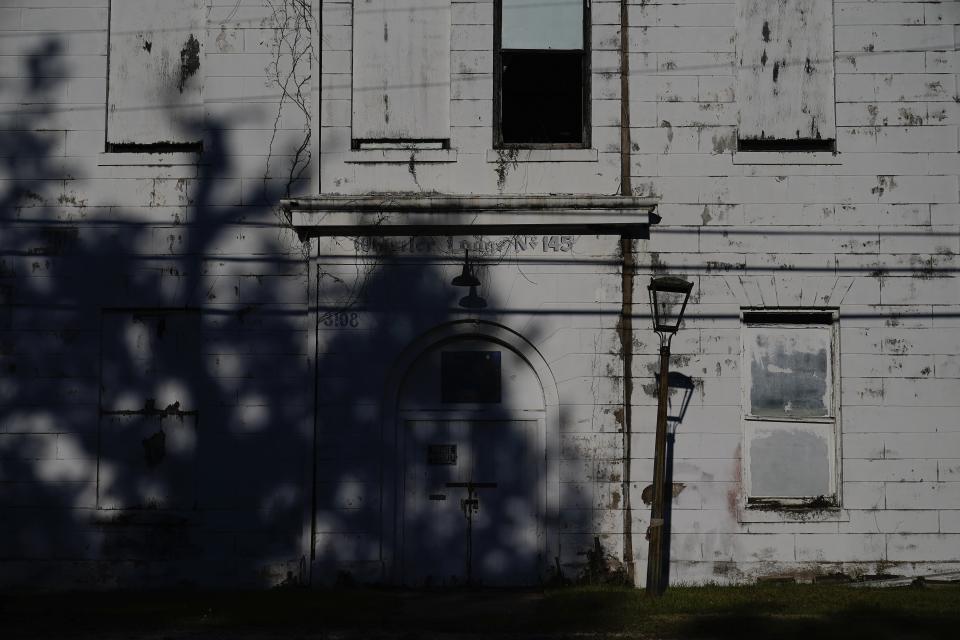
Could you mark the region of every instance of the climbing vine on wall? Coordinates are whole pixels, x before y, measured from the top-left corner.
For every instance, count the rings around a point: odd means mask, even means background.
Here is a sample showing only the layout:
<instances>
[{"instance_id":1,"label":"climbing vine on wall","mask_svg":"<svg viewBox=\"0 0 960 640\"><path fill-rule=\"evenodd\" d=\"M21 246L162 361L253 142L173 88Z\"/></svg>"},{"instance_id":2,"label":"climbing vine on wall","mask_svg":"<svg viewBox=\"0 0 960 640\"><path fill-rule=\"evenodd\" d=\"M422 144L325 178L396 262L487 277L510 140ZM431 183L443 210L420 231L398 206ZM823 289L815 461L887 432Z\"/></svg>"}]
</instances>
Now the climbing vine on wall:
<instances>
[{"instance_id":1,"label":"climbing vine on wall","mask_svg":"<svg viewBox=\"0 0 960 640\"><path fill-rule=\"evenodd\" d=\"M289 197L293 188L302 178L310 165L311 155L311 120L310 87L313 51L312 42L313 18L310 0L263 0L271 12L270 22L273 33L273 47L274 57L266 69L270 83L280 90L269 146L264 178L265 183L271 176L271 166L275 158L275 146L284 110L292 108L302 114L302 138L293 151L285 172L285 196Z\"/></svg>"}]
</instances>

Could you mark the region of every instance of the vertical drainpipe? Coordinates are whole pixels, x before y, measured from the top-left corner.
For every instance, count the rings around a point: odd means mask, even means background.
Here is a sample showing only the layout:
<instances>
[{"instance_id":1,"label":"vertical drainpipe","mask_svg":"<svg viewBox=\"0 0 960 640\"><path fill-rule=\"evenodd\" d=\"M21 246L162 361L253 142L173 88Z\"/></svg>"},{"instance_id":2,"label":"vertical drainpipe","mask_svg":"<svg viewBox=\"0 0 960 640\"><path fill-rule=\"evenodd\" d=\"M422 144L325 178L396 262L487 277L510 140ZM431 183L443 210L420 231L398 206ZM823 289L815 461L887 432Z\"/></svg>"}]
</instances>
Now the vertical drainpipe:
<instances>
[{"instance_id":1,"label":"vertical drainpipe","mask_svg":"<svg viewBox=\"0 0 960 640\"><path fill-rule=\"evenodd\" d=\"M313 426L311 451L310 524L308 584L313 587L316 546L318 460L317 456L319 423L319 358L320 354L319 339L320 316L319 311L319 292L320 280L318 255L311 250L311 255L315 258L307 267L308 278L312 280L313 286L308 283L308 307L313 306L312 312L314 316L314 365L313 390ZM311 43L312 53L310 57L312 85L320 86L320 57L322 53L319 43L322 24L322 12L323 0L312 0L311 5ZM320 160L319 132L320 128L318 89L314 90L311 86L311 134L314 138L312 160L319 166ZM320 194L319 167L316 173L312 171L313 193ZM312 246L319 246L319 241L310 240Z\"/></svg>"},{"instance_id":2,"label":"vertical drainpipe","mask_svg":"<svg viewBox=\"0 0 960 640\"><path fill-rule=\"evenodd\" d=\"M622 308L618 325L623 365L622 449L623 455L622 487L623 521L623 557L629 583L634 585L635 571L632 538L632 513L630 493L631 479L632 391L633 330L632 323L633 285L635 266L633 248L633 238L624 234L619 240L622 258L621 272ZM621 103L620 118L620 195L632 196L631 169L629 66L629 0L621 0L620 7L620 82Z\"/></svg>"}]
</instances>

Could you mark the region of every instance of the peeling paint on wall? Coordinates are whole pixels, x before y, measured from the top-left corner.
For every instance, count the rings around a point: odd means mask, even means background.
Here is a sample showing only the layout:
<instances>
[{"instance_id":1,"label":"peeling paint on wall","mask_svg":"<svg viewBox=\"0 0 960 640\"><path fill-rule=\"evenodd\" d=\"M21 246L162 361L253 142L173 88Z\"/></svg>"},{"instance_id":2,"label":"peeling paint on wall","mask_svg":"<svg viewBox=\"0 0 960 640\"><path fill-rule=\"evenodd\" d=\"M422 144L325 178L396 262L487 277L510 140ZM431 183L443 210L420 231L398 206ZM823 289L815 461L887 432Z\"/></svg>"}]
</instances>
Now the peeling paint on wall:
<instances>
[{"instance_id":1,"label":"peeling paint on wall","mask_svg":"<svg viewBox=\"0 0 960 640\"><path fill-rule=\"evenodd\" d=\"M191 33L188 39L184 45L180 52L180 78L178 88L182 95L185 83L196 73L200 66L199 54L200 50L200 43Z\"/></svg>"}]
</instances>

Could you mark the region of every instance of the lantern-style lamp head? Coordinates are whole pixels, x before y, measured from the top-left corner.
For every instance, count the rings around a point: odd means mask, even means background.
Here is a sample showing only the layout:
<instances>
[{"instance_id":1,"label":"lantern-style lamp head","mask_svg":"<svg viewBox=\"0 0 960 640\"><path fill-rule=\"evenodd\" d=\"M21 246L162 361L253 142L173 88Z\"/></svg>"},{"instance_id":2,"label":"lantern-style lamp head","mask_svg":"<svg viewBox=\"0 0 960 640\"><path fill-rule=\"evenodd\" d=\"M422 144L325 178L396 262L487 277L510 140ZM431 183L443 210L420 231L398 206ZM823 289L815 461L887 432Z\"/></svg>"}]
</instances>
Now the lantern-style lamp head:
<instances>
[{"instance_id":1,"label":"lantern-style lamp head","mask_svg":"<svg viewBox=\"0 0 960 640\"><path fill-rule=\"evenodd\" d=\"M678 331L694 283L675 276L652 277L648 289L654 324L654 330L659 333L672 335Z\"/></svg>"}]
</instances>

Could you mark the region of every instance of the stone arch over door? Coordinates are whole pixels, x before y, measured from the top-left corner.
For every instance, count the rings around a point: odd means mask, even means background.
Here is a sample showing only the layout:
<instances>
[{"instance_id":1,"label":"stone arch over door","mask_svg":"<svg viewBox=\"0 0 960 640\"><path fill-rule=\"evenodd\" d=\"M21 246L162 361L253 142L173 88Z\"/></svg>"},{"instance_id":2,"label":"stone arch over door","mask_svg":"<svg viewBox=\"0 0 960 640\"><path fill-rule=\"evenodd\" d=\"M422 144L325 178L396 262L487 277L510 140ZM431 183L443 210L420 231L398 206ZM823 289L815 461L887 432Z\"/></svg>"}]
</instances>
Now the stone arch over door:
<instances>
[{"instance_id":1,"label":"stone arch over door","mask_svg":"<svg viewBox=\"0 0 960 640\"><path fill-rule=\"evenodd\" d=\"M381 498L382 554L386 580L395 583L451 583L459 579L450 575L434 576L426 568L438 558L410 558L418 553L410 541L424 532L415 523L425 517L424 508L433 509L433 516L444 516L438 526L454 533L474 529L474 582L511 584L532 583L541 577L557 552L559 425L559 399L553 374L539 351L520 334L499 324L477 320L456 321L436 327L411 343L396 360L385 388L382 430L383 489ZM437 373L443 353L472 352L480 357L495 351L503 373L503 401L443 403L438 386L444 385ZM500 537L523 539L517 548L529 548L529 534L517 528L524 501L517 496L527 479L533 484L527 497L537 502L532 512L536 519L535 578L500 575L496 567L507 561L502 551L482 540L492 526L499 526ZM452 541L439 536L433 542L457 549L459 555L447 563L449 568L464 567L460 578L467 578L469 562L464 540ZM479 517L470 524L460 501L478 500ZM513 456L523 458L518 466L502 464ZM456 463L444 462L443 456L458 456ZM500 513L497 525L486 519ZM429 468L424 468L431 447ZM480 475L500 475L491 479Z\"/></svg>"}]
</instances>

